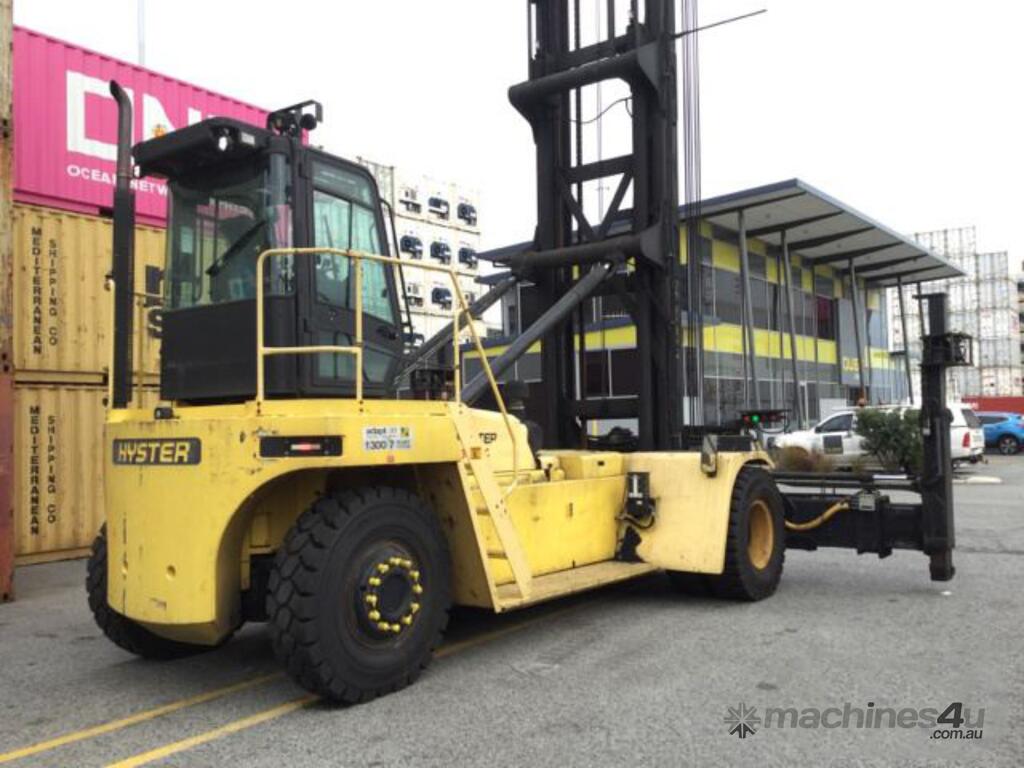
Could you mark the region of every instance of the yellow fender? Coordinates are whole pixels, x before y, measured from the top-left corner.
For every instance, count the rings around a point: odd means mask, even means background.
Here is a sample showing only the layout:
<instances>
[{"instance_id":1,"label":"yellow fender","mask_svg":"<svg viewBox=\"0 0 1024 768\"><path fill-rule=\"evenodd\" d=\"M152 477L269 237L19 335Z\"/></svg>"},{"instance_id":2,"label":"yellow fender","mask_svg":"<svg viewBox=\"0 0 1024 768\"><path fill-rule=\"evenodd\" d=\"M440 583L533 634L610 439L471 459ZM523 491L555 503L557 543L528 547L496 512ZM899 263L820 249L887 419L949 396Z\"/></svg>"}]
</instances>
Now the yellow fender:
<instances>
[{"instance_id":1,"label":"yellow fender","mask_svg":"<svg viewBox=\"0 0 1024 768\"><path fill-rule=\"evenodd\" d=\"M638 453L625 455L626 472L649 472L650 484L649 492L655 503L655 522L649 529L637 530L640 540L634 551L641 561L667 570L714 574L723 573L732 493L737 478L744 465L771 465L767 454L756 452L722 452L717 455L717 473L711 478L700 469L700 453Z\"/></svg>"}]
</instances>

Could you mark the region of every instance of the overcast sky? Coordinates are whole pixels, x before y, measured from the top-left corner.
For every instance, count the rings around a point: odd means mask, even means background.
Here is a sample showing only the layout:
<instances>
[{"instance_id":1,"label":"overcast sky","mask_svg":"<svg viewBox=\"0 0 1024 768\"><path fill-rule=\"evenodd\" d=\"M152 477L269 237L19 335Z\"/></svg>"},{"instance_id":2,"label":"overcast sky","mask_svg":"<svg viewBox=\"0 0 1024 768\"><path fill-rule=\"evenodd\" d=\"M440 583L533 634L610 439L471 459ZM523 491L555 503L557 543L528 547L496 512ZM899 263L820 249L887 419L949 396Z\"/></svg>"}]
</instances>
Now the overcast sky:
<instances>
[{"instance_id":1,"label":"overcast sky","mask_svg":"<svg viewBox=\"0 0 1024 768\"><path fill-rule=\"evenodd\" d=\"M1024 230L1019 225L1024 157L1021 146L1024 5L1003 0L702 0L701 24L766 6L768 14L705 33L700 42L704 197L798 176L895 229L907 232L975 224L982 250L1009 250L1018 267L1024 255ZM530 237L535 221L532 140L525 121L507 104L506 88L526 76L526 0L376 0L369 2L146 0L146 67L267 108L315 97L325 105L325 123L314 140L342 157L360 155L481 188L485 247ZM127 60L137 59L136 0L14 0L15 23ZM606 157L621 139L625 116L612 109L603 125ZM582 117L596 114L591 93Z\"/></svg>"}]
</instances>

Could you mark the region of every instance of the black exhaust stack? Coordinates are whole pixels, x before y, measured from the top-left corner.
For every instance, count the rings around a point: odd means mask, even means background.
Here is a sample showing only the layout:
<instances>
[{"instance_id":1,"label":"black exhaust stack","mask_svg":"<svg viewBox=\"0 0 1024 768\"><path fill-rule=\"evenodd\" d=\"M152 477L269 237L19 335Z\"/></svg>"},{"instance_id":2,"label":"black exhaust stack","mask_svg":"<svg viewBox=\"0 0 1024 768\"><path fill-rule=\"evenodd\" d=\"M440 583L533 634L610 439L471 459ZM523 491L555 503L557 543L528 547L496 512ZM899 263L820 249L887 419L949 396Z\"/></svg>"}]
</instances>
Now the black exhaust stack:
<instances>
[{"instance_id":1,"label":"black exhaust stack","mask_svg":"<svg viewBox=\"0 0 1024 768\"><path fill-rule=\"evenodd\" d=\"M115 80L110 82L110 91L118 106L118 129L116 171L113 214L112 275L115 289L113 338L112 387L112 408L126 408L132 399L134 266L135 193L131 186L132 174L131 162L132 116L132 104L127 94Z\"/></svg>"}]
</instances>

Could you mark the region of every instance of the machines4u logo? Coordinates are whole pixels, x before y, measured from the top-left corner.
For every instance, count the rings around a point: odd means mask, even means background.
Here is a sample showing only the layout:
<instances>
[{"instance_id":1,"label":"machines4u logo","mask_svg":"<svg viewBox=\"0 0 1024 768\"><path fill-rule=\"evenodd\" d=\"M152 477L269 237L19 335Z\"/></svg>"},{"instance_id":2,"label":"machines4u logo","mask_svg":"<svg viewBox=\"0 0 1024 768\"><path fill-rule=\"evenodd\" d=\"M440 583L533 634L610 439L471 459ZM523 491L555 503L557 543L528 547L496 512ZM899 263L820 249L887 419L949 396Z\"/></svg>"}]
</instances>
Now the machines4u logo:
<instances>
[{"instance_id":1,"label":"machines4u logo","mask_svg":"<svg viewBox=\"0 0 1024 768\"><path fill-rule=\"evenodd\" d=\"M736 707L729 706L724 720L729 733L742 739L768 729L921 729L929 732L929 738L935 740L975 740L983 738L985 709L967 707L961 702L953 702L944 707L929 707L921 708L876 706L875 702L869 701L866 706L853 705L849 702L831 707L765 707L763 719L755 708L742 703Z\"/></svg>"}]
</instances>

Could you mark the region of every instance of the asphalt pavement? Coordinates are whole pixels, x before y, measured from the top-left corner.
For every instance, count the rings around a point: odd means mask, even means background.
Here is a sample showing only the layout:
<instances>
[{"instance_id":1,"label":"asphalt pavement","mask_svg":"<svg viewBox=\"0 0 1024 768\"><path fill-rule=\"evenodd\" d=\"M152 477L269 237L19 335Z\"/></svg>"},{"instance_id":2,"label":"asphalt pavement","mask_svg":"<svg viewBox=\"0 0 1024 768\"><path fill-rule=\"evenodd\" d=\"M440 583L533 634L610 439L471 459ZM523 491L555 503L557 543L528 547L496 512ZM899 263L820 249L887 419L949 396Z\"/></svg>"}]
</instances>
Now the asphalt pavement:
<instances>
[{"instance_id":1,"label":"asphalt pavement","mask_svg":"<svg viewBox=\"0 0 1024 768\"><path fill-rule=\"evenodd\" d=\"M781 589L773 598L752 605L676 595L661 575L501 617L465 610L455 613L447 645L416 685L368 704L341 709L312 700L280 673L262 626L247 626L225 647L195 658L163 663L138 660L108 643L93 623L85 602L83 561L24 567L17 571L18 602L0 606L0 764L27 766L169 765L184 766L791 766L957 765L1014 766L1024 765L1024 568L1024 457L991 456L988 464L968 469L961 476L996 477L1003 482L957 484L957 576L950 584L929 582L926 557L901 551L886 559L842 551L788 552ZM935 728L888 726L899 717L917 722L930 710L966 718L959 731L977 731L980 739L935 738Z\"/></svg>"}]
</instances>

